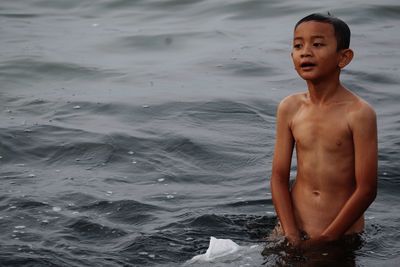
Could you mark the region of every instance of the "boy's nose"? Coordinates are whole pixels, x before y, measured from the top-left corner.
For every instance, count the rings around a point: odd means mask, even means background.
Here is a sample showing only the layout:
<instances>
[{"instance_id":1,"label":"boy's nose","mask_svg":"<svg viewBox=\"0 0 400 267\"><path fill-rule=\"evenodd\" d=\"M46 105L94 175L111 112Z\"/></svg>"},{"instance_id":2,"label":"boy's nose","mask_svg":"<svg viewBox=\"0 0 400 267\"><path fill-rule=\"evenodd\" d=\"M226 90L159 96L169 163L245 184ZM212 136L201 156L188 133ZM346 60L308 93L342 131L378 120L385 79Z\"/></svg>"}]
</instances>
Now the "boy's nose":
<instances>
[{"instance_id":1,"label":"boy's nose","mask_svg":"<svg viewBox=\"0 0 400 267\"><path fill-rule=\"evenodd\" d=\"M311 50L309 46L307 45L305 45L302 50L301 53L301 57L306 57L311 56Z\"/></svg>"}]
</instances>

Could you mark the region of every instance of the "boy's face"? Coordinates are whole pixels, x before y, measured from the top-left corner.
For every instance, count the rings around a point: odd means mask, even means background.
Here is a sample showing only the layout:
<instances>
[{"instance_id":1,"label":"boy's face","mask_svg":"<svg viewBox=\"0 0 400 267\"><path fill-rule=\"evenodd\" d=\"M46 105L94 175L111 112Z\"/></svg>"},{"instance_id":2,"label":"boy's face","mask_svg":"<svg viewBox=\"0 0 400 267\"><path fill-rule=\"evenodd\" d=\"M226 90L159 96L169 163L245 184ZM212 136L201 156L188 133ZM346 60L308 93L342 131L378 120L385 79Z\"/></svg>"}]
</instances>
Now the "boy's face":
<instances>
[{"instance_id":1,"label":"boy's face","mask_svg":"<svg viewBox=\"0 0 400 267\"><path fill-rule=\"evenodd\" d=\"M337 52L337 42L332 24L313 21L302 22L295 30L293 42L292 57L295 69L304 80L317 81L323 79L328 79L339 72L340 68L344 67L347 63L343 62L343 50Z\"/></svg>"}]
</instances>

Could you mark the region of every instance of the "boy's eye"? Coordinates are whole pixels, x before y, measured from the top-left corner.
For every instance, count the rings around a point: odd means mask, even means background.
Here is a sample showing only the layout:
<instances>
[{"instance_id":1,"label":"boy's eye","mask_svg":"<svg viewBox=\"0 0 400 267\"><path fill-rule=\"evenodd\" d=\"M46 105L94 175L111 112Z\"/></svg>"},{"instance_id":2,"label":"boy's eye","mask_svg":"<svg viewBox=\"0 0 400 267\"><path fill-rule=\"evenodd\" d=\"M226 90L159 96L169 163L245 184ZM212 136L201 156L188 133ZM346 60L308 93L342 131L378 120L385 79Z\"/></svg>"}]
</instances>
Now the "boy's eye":
<instances>
[{"instance_id":1,"label":"boy's eye","mask_svg":"<svg viewBox=\"0 0 400 267\"><path fill-rule=\"evenodd\" d=\"M322 43L314 43L313 46L318 47L324 46L324 44Z\"/></svg>"},{"instance_id":2,"label":"boy's eye","mask_svg":"<svg viewBox=\"0 0 400 267\"><path fill-rule=\"evenodd\" d=\"M293 47L297 49L299 49L303 46L300 44L294 44L294 46Z\"/></svg>"}]
</instances>

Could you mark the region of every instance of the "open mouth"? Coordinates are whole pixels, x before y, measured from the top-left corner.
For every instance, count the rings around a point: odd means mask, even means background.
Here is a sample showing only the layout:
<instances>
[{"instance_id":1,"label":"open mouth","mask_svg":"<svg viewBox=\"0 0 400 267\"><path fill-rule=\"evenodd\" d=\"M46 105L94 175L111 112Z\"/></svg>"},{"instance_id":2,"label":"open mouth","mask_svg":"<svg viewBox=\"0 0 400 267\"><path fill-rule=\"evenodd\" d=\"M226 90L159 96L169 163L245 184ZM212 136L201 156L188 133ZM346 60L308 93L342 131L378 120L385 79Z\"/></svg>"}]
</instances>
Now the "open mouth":
<instances>
[{"instance_id":1,"label":"open mouth","mask_svg":"<svg viewBox=\"0 0 400 267\"><path fill-rule=\"evenodd\" d=\"M304 62L306 63L302 63L301 66L300 64L301 68L305 68L314 67L316 66L316 64L308 62Z\"/></svg>"}]
</instances>

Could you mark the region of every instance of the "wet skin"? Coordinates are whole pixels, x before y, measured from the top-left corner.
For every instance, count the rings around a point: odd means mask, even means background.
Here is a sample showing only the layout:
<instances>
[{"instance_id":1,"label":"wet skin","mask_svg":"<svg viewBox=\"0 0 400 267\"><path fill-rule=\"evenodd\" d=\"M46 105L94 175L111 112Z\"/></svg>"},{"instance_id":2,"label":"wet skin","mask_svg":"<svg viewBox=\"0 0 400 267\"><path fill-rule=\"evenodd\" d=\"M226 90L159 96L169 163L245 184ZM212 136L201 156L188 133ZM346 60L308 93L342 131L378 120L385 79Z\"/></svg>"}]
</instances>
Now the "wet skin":
<instances>
[{"instance_id":1,"label":"wet skin","mask_svg":"<svg viewBox=\"0 0 400 267\"><path fill-rule=\"evenodd\" d=\"M294 33L292 56L294 66L299 75L307 82L308 92L291 95L280 103L277 114L277 130L271 184L273 200L286 237L295 245L302 243L299 237L300 231L305 231L311 239L304 243L331 241L335 240L346 234L361 232L364 227L363 213L376 196L377 148L376 116L370 105L341 85L339 80L340 70L351 61L353 54L350 48L338 51L333 26L327 23L310 21L299 24ZM296 149L297 167L296 181L289 192L289 175L293 149Z\"/></svg>"}]
</instances>

